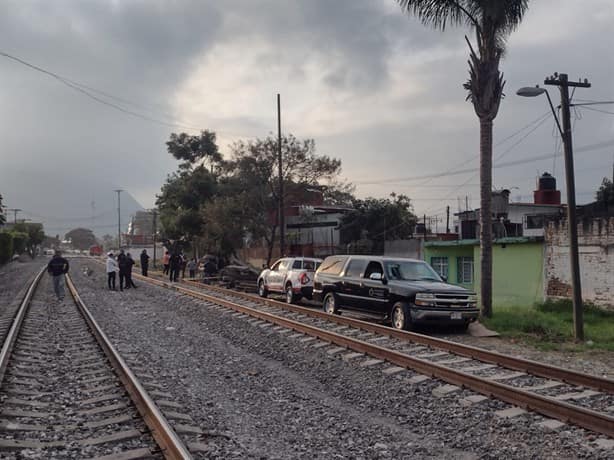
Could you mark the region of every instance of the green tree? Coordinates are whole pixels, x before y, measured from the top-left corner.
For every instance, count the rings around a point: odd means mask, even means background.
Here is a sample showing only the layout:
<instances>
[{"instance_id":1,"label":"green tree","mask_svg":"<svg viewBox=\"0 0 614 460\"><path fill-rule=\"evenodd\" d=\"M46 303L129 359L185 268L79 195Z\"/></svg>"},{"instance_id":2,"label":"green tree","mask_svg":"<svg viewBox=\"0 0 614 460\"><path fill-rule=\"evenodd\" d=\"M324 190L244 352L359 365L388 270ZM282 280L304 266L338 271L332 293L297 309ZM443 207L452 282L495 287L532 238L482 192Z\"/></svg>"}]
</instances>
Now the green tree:
<instances>
[{"instance_id":1,"label":"green tree","mask_svg":"<svg viewBox=\"0 0 614 460\"><path fill-rule=\"evenodd\" d=\"M614 182L608 178L604 178L600 187L596 193L595 198L598 203L608 206L609 205L614 205Z\"/></svg>"},{"instance_id":2,"label":"green tree","mask_svg":"<svg viewBox=\"0 0 614 460\"><path fill-rule=\"evenodd\" d=\"M232 147L232 159L224 164L224 191L227 196L233 195L242 200L243 218L239 224L252 238L264 238L268 246L267 262L270 263L278 229L277 212L279 202L278 139L270 136L264 139L235 143ZM331 194L335 188L335 180L342 169L340 160L316 153L315 142L310 139L300 140L290 134L282 137L282 177L284 185L284 203L300 201L300 196L307 188L324 186Z\"/></svg>"},{"instance_id":3,"label":"green tree","mask_svg":"<svg viewBox=\"0 0 614 460\"><path fill-rule=\"evenodd\" d=\"M97 244L96 238L92 230L84 228L77 228L70 231L65 235L64 240L70 240L71 244L74 249L83 250L87 250L93 245Z\"/></svg>"},{"instance_id":4,"label":"green tree","mask_svg":"<svg viewBox=\"0 0 614 460\"><path fill-rule=\"evenodd\" d=\"M202 234L204 220L200 208L213 197L217 188L217 178L202 165L192 170L183 169L168 176L166 183L162 187L161 194L157 196L156 204L159 208L163 237L172 240L183 240L192 242Z\"/></svg>"},{"instance_id":5,"label":"green tree","mask_svg":"<svg viewBox=\"0 0 614 460\"><path fill-rule=\"evenodd\" d=\"M27 250L26 249L28 241L28 234L24 232L16 231L12 232L13 240L13 252L20 255Z\"/></svg>"},{"instance_id":6,"label":"green tree","mask_svg":"<svg viewBox=\"0 0 614 460\"><path fill-rule=\"evenodd\" d=\"M0 265L10 261L13 254L13 235L9 232L0 232Z\"/></svg>"},{"instance_id":7,"label":"green tree","mask_svg":"<svg viewBox=\"0 0 614 460\"><path fill-rule=\"evenodd\" d=\"M38 223L32 223L20 222L14 226L14 231L21 232L27 234L26 251L30 256L31 258L35 257L37 252L37 248L41 245L45 238L44 230L42 224Z\"/></svg>"},{"instance_id":8,"label":"green tree","mask_svg":"<svg viewBox=\"0 0 614 460\"><path fill-rule=\"evenodd\" d=\"M469 93L467 99L471 101L480 123L480 198L481 296L482 314L487 317L492 316L492 232L491 209L492 173L492 144L493 122L497 115L505 83L503 75L499 70L500 59L504 55L506 38L519 26L528 7L528 0L397 0L403 10L414 14L426 25L445 30L446 25L468 25L476 34L477 53L469 39L465 37L470 49L469 70L469 79L463 86Z\"/></svg>"},{"instance_id":9,"label":"green tree","mask_svg":"<svg viewBox=\"0 0 614 460\"><path fill-rule=\"evenodd\" d=\"M4 213L3 198L1 194L0 195L0 225L3 225L6 221L6 217Z\"/></svg>"},{"instance_id":10,"label":"green tree","mask_svg":"<svg viewBox=\"0 0 614 460\"><path fill-rule=\"evenodd\" d=\"M196 136L185 133L172 133L168 142L166 143L168 152L178 160L183 161L180 164L180 169L189 169L198 164L204 162L208 162L211 168L222 161L222 157L218 149L216 141L216 133L207 130L203 130L200 135Z\"/></svg>"},{"instance_id":11,"label":"green tree","mask_svg":"<svg viewBox=\"0 0 614 460\"><path fill-rule=\"evenodd\" d=\"M389 198L380 199L376 198L358 199L354 200L353 209L344 216L341 222L341 242L345 244L368 240L372 242L372 249L383 252L385 240L405 239L413 234L417 219L413 212L413 207L409 198L403 194L397 195L392 193Z\"/></svg>"}]
</instances>

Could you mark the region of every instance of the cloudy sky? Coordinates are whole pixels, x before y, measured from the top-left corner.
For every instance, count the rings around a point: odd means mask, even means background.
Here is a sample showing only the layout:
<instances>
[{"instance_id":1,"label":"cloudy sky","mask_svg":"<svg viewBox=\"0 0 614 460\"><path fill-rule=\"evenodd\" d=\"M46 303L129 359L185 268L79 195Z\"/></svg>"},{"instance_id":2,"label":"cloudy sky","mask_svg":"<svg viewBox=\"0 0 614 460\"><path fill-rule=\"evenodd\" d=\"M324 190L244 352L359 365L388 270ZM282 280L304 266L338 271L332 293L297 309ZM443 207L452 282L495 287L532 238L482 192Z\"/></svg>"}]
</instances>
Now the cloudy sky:
<instances>
[{"instance_id":1,"label":"cloudy sky","mask_svg":"<svg viewBox=\"0 0 614 460\"><path fill-rule=\"evenodd\" d=\"M387 196L390 192L405 193L413 199L416 213L443 216L446 204L456 211L460 201L478 206L478 121L462 87L467 75L467 49L462 28L435 32L402 12L394 0L132 0L51 1L3 0L0 4L0 50L87 87L89 94L140 116L131 115L97 101L52 77L0 56L0 190L6 206L23 209L19 216L45 222L49 234L80 225L94 227L97 233L114 233L115 189L122 188L144 207L151 207L165 177L177 167L163 145L172 131L216 130L223 153L234 140L262 137L276 130L276 93L282 96L282 129L299 137L314 138L319 152L342 159L344 178L354 183L358 196ZM505 98L495 123L495 186L511 188L513 200L530 201L538 173L553 170L564 192L561 150L545 97L529 99L514 95L517 88L538 83L555 71L589 79L593 88L577 90L573 100L614 101L614 54L612 50L614 3L610 0L534 0L520 28L510 37L506 56L501 66L507 81ZM614 104L578 108L573 114L578 203L590 201L603 176L611 177L614 158ZM125 196L126 207L137 207ZM555 88L549 89L554 99L559 99Z\"/></svg>"}]
</instances>

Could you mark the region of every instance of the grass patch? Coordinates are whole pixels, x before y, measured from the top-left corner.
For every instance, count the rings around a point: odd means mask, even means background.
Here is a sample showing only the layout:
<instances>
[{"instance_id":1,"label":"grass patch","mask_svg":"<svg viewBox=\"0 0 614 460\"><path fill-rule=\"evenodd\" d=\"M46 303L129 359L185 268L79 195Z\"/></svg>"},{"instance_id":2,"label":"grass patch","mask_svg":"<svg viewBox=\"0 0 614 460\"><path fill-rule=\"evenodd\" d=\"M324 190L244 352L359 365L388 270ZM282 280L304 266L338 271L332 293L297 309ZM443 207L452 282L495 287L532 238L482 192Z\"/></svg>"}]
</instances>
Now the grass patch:
<instances>
[{"instance_id":1,"label":"grass patch","mask_svg":"<svg viewBox=\"0 0 614 460\"><path fill-rule=\"evenodd\" d=\"M580 351L595 349L614 351L614 312L603 310L591 304L584 304L584 320L585 344L577 344L573 343L573 327L572 304L570 300L558 300L541 303L530 307L494 307L493 318L481 320L487 327L497 331L503 336L522 340L533 345L542 350L555 350Z\"/></svg>"}]
</instances>

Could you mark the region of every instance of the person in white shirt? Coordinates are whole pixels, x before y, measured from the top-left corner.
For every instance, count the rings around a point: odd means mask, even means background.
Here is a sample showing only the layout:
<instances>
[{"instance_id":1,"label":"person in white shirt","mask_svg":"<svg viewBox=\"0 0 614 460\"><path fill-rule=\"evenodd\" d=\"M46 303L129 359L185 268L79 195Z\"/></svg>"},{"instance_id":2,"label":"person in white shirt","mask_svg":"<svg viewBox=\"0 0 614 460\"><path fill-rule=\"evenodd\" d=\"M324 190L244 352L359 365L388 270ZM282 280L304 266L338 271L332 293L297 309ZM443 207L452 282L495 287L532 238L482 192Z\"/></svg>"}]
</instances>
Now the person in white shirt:
<instances>
[{"instance_id":1,"label":"person in white shirt","mask_svg":"<svg viewBox=\"0 0 614 460\"><path fill-rule=\"evenodd\" d=\"M116 290L115 284L116 278L116 272L120 270L112 252L107 253L106 268L108 279L108 288L111 290Z\"/></svg>"}]
</instances>

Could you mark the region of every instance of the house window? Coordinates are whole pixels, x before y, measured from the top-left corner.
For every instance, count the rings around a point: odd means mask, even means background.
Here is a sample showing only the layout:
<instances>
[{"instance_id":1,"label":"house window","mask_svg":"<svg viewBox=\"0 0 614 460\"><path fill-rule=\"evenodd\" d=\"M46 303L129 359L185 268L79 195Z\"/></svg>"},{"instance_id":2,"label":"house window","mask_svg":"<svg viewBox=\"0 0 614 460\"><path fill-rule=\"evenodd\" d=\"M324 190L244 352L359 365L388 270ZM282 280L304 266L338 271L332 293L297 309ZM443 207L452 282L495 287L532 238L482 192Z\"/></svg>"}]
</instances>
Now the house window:
<instances>
[{"instance_id":1,"label":"house window","mask_svg":"<svg viewBox=\"0 0 614 460\"><path fill-rule=\"evenodd\" d=\"M461 284L473 284L473 257L463 256L457 258L458 267L457 276L457 282Z\"/></svg>"},{"instance_id":2,"label":"house window","mask_svg":"<svg viewBox=\"0 0 614 460\"><path fill-rule=\"evenodd\" d=\"M544 216L542 215L527 215L526 218L526 228L529 229L540 229L544 227Z\"/></svg>"},{"instance_id":3,"label":"house window","mask_svg":"<svg viewBox=\"0 0 614 460\"><path fill-rule=\"evenodd\" d=\"M433 268L441 277L448 278L448 257L431 257L431 265Z\"/></svg>"}]
</instances>

